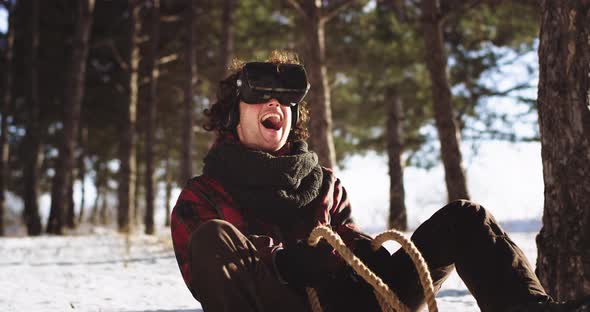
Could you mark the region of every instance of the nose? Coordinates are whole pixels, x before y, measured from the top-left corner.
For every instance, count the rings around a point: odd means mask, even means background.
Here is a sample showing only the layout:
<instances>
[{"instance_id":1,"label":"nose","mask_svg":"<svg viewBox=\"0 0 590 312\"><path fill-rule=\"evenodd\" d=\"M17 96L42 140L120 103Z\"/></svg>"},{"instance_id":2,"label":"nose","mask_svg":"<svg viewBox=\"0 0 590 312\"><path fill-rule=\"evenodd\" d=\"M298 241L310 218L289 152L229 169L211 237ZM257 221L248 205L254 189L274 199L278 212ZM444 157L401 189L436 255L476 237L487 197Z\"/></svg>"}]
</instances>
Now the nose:
<instances>
[{"instance_id":1,"label":"nose","mask_svg":"<svg viewBox=\"0 0 590 312\"><path fill-rule=\"evenodd\" d=\"M280 106L280 104L276 98L271 98L267 103L267 105L272 107L276 107Z\"/></svg>"}]
</instances>

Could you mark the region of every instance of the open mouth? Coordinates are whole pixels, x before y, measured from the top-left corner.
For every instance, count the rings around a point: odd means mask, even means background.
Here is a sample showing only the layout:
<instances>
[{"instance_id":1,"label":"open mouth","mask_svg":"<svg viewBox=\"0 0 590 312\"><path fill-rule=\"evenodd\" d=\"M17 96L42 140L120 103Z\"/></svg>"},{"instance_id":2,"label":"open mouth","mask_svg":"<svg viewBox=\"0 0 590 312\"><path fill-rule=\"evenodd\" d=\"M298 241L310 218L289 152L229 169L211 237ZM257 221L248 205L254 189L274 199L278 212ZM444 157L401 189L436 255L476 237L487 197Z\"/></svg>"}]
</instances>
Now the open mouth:
<instances>
[{"instance_id":1,"label":"open mouth","mask_svg":"<svg viewBox=\"0 0 590 312\"><path fill-rule=\"evenodd\" d=\"M265 128L275 130L280 130L282 127L283 123L282 119L280 115L276 113L269 113L262 116L261 121L262 124Z\"/></svg>"}]
</instances>

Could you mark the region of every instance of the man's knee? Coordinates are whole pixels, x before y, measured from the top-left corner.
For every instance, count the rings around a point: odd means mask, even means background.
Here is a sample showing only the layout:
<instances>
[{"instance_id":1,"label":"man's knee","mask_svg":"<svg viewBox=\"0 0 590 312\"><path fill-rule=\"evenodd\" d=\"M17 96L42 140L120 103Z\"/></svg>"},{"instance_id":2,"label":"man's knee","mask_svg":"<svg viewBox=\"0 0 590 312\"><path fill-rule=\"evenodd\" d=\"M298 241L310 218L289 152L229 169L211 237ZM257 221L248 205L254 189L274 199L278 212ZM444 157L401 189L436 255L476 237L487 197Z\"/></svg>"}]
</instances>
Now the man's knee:
<instances>
[{"instance_id":1,"label":"man's knee","mask_svg":"<svg viewBox=\"0 0 590 312\"><path fill-rule=\"evenodd\" d=\"M486 219L487 211L480 205L474 202L467 200L455 200L451 202L439 210L437 214L448 222L458 225L464 225L469 224L480 223Z\"/></svg>"},{"instance_id":2,"label":"man's knee","mask_svg":"<svg viewBox=\"0 0 590 312\"><path fill-rule=\"evenodd\" d=\"M202 223L190 236L189 241L191 252L195 252L209 250L219 250L220 246L227 245L227 237L238 237L240 234L238 229L230 223L224 220L218 219L214 219Z\"/></svg>"},{"instance_id":3,"label":"man's knee","mask_svg":"<svg viewBox=\"0 0 590 312\"><path fill-rule=\"evenodd\" d=\"M449 215L453 219L455 224L466 228L470 228L474 227L479 228L484 228L496 235L502 235L504 232L497 223L492 214L482 206L475 202L467 200L455 200L440 210L445 210L445 214Z\"/></svg>"},{"instance_id":4,"label":"man's knee","mask_svg":"<svg viewBox=\"0 0 590 312\"><path fill-rule=\"evenodd\" d=\"M197 237L218 236L220 233L225 232L237 230L232 224L224 220L218 219L214 219L203 222L192 234Z\"/></svg>"},{"instance_id":5,"label":"man's knee","mask_svg":"<svg viewBox=\"0 0 590 312\"><path fill-rule=\"evenodd\" d=\"M468 217L480 214L485 214L486 210L482 206L475 202L469 200L464 199L456 200L451 202L441 209L450 210L450 213L457 215Z\"/></svg>"}]
</instances>

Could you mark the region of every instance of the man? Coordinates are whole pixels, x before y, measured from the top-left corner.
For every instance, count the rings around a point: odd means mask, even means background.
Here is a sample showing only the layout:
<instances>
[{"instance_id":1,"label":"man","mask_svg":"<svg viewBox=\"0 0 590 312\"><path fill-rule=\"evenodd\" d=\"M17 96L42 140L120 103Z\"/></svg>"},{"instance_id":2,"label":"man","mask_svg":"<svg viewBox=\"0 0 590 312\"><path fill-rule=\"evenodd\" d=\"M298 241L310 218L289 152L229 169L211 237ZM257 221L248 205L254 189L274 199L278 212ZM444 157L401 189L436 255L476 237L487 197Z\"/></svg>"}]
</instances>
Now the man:
<instances>
[{"instance_id":1,"label":"man","mask_svg":"<svg viewBox=\"0 0 590 312\"><path fill-rule=\"evenodd\" d=\"M381 277L410 309L417 310L424 305L424 297L414 265L402 249L391 255L383 247L374 253L370 246L370 237L360 232L351 219L351 207L345 190L331 170L319 166L316 154L307 150L305 122L309 116L301 102L309 88L304 68L287 55L275 54L271 61L248 63L236 69L234 73L220 83L217 102L205 113L208 117L207 130L217 132L218 138L204 159L203 175L190 180L181 193L172 214L171 228L175 252L183 278L193 295L206 311L309 311L309 306L303 290L305 286L317 289L324 311L380 311L369 286L357 276L327 244L321 243L316 247L307 246L306 240L312 229L319 225L330 225L368 266ZM573 306L554 303L543 289L522 252L500 227L489 212L477 204L466 201L455 201L442 208L416 230L412 239L428 263L436 291L453 269L457 270L483 311L570 311Z\"/></svg>"}]
</instances>

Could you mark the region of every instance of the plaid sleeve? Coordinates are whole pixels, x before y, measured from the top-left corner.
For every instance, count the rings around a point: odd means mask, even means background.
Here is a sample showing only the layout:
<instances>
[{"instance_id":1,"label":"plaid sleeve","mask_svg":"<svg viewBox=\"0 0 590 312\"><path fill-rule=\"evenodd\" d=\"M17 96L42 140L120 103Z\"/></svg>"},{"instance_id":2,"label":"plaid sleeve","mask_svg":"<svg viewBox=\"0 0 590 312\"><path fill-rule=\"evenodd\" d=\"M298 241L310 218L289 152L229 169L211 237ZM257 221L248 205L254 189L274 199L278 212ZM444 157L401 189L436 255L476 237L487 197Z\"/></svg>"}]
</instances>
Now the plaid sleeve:
<instances>
[{"instance_id":1,"label":"plaid sleeve","mask_svg":"<svg viewBox=\"0 0 590 312\"><path fill-rule=\"evenodd\" d=\"M200 181L193 179L188 182L186 187L182 190L176 203L171 213L171 234L176 258L183 278L186 284L193 294L195 296L191 286L191 280L188 261L188 248L189 238L191 234L199 225L208 220L218 218L218 213L215 208L201 195L194 194L194 184Z\"/></svg>"},{"instance_id":2,"label":"plaid sleeve","mask_svg":"<svg viewBox=\"0 0 590 312\"><path fill-rule=\"evenodd\" d=\"M330 212L331 218L331 226L341 237L347 246L351 246L353 239L362 235L353 220L351 213L352 213L351 206L347 193L341 182L338 178L335 177L333 199L333 205Z\"/></svg>"}]
</instances>

